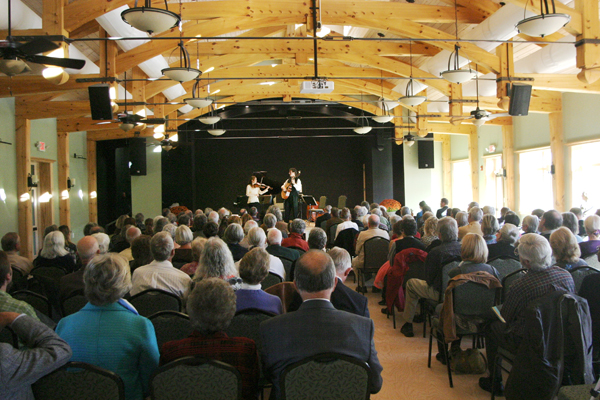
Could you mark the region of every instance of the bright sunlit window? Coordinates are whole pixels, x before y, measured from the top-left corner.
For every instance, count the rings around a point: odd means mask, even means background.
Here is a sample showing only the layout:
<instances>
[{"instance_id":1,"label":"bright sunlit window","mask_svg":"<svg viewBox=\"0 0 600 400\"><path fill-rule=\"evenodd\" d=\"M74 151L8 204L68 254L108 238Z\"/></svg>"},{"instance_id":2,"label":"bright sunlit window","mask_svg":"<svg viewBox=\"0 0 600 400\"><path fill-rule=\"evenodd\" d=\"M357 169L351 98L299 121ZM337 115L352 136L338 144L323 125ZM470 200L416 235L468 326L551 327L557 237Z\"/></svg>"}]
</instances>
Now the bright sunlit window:
<instances>
[{"instance_id":1,"label":"bright sunlit window","mask_svg":"<svg viewBox=\"0 0 600 400\"><path fill-rule=\"evenodd\" d=\"M551 166L551 150L548 148L537 150L524 152L519 154L519 186L520 190L519 205L519 213L529 215L534 209L539 208L546 210L553 209L553 196Z\"/></svg>"},{"instance_id":2,"label":"bright sunlit window","mask_svg":"<svg viewBox=\"0 0 600 400\"><path fill-rule=\"evenodd\" d=\"M451 206L466 210L469 203L473 200L472 189L471 172L469 160L452 161L452 202Z\"/></svg>"},{"instance_id":3,"label":"bright sunlit window","mask_svg":"<svg viewBox=\"0 0 600 400\"><path fill-rule=\"evenodd\" d=\"M571 172L572 176L571 203L573 207L581 207L583 210L600 208L600 187L596 184L600 171L600 161L597 154L600 150L600 142L596 142L577 145L571 147Z\"/></svg>"},{"instance_id":4,"label":"bright sunlit window","mask_svg":"<svg viewBox=\"0 0 600 400\"><path fill-rule=\"evenodd\" d=\"M504 186L502 155L484 156L485 172L485 187L483 200L483 204L495 207L498 215L503 206Z\"/></svg>"}]
</instances>

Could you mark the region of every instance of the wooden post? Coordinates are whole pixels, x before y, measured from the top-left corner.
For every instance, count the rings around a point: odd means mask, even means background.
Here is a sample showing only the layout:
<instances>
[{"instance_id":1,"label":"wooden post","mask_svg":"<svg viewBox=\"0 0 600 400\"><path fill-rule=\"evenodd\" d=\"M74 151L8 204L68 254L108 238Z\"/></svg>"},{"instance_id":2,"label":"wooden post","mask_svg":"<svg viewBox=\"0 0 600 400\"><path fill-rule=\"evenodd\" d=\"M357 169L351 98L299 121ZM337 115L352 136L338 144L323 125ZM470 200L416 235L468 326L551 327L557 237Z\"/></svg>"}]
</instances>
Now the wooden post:
<instances>
[{"instance_id":1,"label":"wooden post","mask_svg":"<svg viewBox=\"0 0 600 400\"><path fill-rule=\"evenodd\" d=\"M599 12L598 3L591 0L575 0L576 9L581 13L582 19L582 34L576 37L577 63L577 67L581 69L578 78L581 82L588 84L596 82L600 77L600 45L597 43L578 43L586 39L598 40L600 37L600 21L598 17Z\"/></svg>"},{"instance_id":2,"label":"wooden post","mask_svg":"<svg viewBox=\"0 0 600 400\"><path fill-rule=\"evenodd\" d=\"M17 114L15 119L16 133L17 174L18 223L18 231L20 238L21 248L20 252L21 256L33 259L33 232L32 203L29 188L27 184L28 176L31 170L31 155L30 120Z\"/></svg>"},{"instance_id":3,"label":"wooden post","mask_svg":"<svg viewBox=\"0 0 600 400\"><path fill-rule=\"evenodd\" d=\"M506 173L504 181L504 204L512 210L515 210L516 206L515 191L515 165L514 144L513 125L502 125L503 155L503 166Z\"/></svg>"},{"instance_id":4,"label":"wooden post","mask_svg":"<svg viewBox=\"0 0 600 400\"><path fill-rule=\"evenodd\" d=\"M57 132L57 147L58 169L59 204L59 220L61 225L66 225L71 226L70 205L69 190L67 181L68 181L70 172L69 151L69 132Z\"/></svg>"},{"instance_id":5,"label":"wooden post","mask_svg":"<svg viewBox=\"0 0 600 400\"><path fill-rule=\"evenodd\" d=\"M462 86L458 84L450 84L450 107L449 111L450 116L462 116L463 112L463 103L459 101L463 99L462 92Z\"/></svg>"},{"instance_id":6,"label":"wooden post","mask_svg":"<svg viewBox=\"0 0 600 400\"><path fill-rule=\"evenodd\" d=\"M562 112L549 113L550 131L550 141L552 157L552 164L554 168L554 173L552 176L554 207L557 211L562 212L565 210L565 168L564 145L563 133Z\"/></svg>"},{"instance_id":7,"label":"wooden post","mask_svg":"<svg viewBox=\"0 0 600 400\"><path fill-rule=\"evenodd\" d=\"M88 193L89 215L89 222L98 222L97 199L97 175L96 152L96 141L88 140L87 143L87 158L88 180Z\"/></svg>"},{"instance_id":8,"label":"wooden post","mask_svg":"<svg viewBox=\"0 0 600 400\"><path fill-rule=\"evenodd\" d=\"M452 204L452 176L451 153L451 136L446 134L447 135L442 135L442 149L443 171L443 196L449 200L449 204Z\"/></svg>"},{"instance_id":9,"label":"wooden post","mask_svg":"<svg viewBox=\"0 0 600 400\"><path fill-rule=\"evenodd\" d=\"M473 198L472 201L479 202L479 171L478 148L478 137L476 131L469 134L469 146L468 150L469 154L469 160L471 168L471 177Z\"/></svg>"},{"instance_id":10,"label":"wooden post","mask_svg":"<svg viewBox=\"0 0 600 400\"><path fill-rule=\"evenodd\" d=\"M500 79L497 83L497 97L499 100L498 106L504 110L508 110L510 101L507 86L508 81L501 79L510 77L511 71L514 76L513 43L503 43L496 49L496 53L500 60L500 73L496 75L497 79Z\"/></svg>"}]
</instances>

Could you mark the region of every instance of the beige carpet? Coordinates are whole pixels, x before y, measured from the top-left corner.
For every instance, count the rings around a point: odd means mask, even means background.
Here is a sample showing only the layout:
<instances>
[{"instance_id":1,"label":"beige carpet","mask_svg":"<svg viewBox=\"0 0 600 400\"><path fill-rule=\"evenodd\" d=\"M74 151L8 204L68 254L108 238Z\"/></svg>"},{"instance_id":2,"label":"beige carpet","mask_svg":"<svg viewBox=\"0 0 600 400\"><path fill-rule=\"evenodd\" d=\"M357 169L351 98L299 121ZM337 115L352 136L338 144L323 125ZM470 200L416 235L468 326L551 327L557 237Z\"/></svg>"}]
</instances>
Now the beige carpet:
<instances>
[{"instance_id":1,"label":"beige carpet","mask_svg":"<svg viewBox=\"0 0 600 400\"><path fill-rule=\"evenodd\" d=\"M459 375L453 374L454 387L450 389L446 367L434 359L437 352L437 347L434 340L432 355L432 366L430 370L427 366L429 332L426 339L422 337L422 330L423 324L414 324L415 337L409 339L398 331L404 322L401 317L397 316L397 330L393 329L392 318L388 319L380 311L382 307L377 304L381 299L381 294L366 293L369 300L369 310L375 325L375 341L380 361L383 367L383 385L382 390L371 398L375 400L387 400L408 399L412 400L429 399L459 400L470 399L489 399L491 395L478 387L478 380L481 375ZM463 342L463 349L472 344L470 338L466 338ZM351 276L347 283L349 287L355 287Z\"/></svg>"}]
</instances>

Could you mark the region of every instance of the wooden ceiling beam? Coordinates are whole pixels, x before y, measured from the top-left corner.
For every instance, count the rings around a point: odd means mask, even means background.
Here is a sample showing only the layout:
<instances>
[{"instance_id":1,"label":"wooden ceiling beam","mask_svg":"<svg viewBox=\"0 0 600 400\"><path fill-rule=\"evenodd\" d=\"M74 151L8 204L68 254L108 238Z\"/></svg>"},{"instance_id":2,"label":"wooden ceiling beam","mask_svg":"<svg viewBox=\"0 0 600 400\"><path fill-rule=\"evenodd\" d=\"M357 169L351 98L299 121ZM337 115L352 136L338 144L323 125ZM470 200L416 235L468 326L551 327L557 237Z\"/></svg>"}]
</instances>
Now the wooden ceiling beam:
<instances>
[{"instance_id":1,"label":"wooden ceiling beam","mask_svg":"<svg viewBox=\"0 0 600 400\"><path fill-rule=\"evenodd\" d=\"M129 5L132 7L135 2L134 0L115 0L109 1L87 0L76 0L64 7L65 29L70 32L74 31L79 27L111 11L124 5Z\"/></svg>"},{"instance_id":2,"label":"wooden ceiling beam","mask_svg":"<svg viewBox=\"0 0 600 400\"><path fill-rule=\"evenodd\" d=\"M100 123L103 121L95 121L88 117L78 117L80 118L58 119L57 122L57 132L80 132L84 131L88 132L93 131L99 131L115 129L119 129L120 122Z\"/></svg>"},{"instance_id":3,"label":"wooden ceiling beam","mask_svg":"<svg viewBox=\"0 0 600 400\"><path fill-rule=\"evenodd\" d=\"M467 124L453 125L449 123L437 123L428 121L426 125L426 131L434 133L454 134L461 135L469 135L477 133L477 127L471 124Z\"/></svg>"},{"instance_id":4,"label":"wooden ceiling beam","mask_svg":"<svg viewBox=\"0 0 600 400\"><path fill-rule=\"evenodd\" d=\"M0 98L5 97L10 97L31 95L57 93L85 89L89 86L95 84L94 82L79 83L75 81L78 78L96 78L100 75L92 74L90 75L86 74L84 75L72 75L66 83L62 85L56 85L48 81L42 76L23 75L10 77L4 76L0 76Z\"/></svg>"},{"instance_id":5,"label":"wooden ceiling beam","mask_svg":"<svg viewBox=\"0 0 600 400\"><path fill-rule=\"evenodd\" d=\"M591 93L596 93L600 94L600 81L589 84L584 83L579 80L576 75L566 74L518 74L518 77L531 78L535 80L529 83L536 89L551 90L555 91L568 92Z\"/></svg>"},{"instance_id":6,"label":"wooden ceiling beam","mask_svg":"<svg viewBox=\"0 0 600 400\"><path fill-rule=\"evenodd\" d=\"M91 114L89 101L55 101L33 102L25 100L21 103L20 111L22 116L28 119L34 119L55 118L60 119L64 118L83 117Z\"/></svg>"}]
</instances>

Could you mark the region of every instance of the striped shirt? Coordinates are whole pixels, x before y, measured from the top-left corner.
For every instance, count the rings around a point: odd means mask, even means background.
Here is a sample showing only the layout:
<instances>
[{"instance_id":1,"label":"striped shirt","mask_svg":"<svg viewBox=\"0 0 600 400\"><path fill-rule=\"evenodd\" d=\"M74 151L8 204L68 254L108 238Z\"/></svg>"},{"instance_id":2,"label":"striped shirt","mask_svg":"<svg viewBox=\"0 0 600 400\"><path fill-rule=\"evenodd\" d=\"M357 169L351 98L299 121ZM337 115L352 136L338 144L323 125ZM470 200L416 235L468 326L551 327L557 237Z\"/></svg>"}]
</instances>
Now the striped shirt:
<instances>
[{"instance_id":1,"label":"striped shirt","mask_svg":"<svg viewBox=\"0 0 600 400\"><path fill-rule=\"evenodd\" d=\"M25 314L39 321L36 313L32 306L25 302L15 299L9 294L5 292L0 290L0 312L13 312L21 314Z\"/></svg>"},{"instance_id":2,"label":"striped shirt","mask_svg":"<svg viewBox=\"0 0 600 400\"><path fill-rule=\"evenodd\" d=\"M158 261L154 260L150 264L137 268L134 272L132 278L132 288L130 292L131 296L148 289L160 289L174 294L183 299L187 297L192 281L189 275L173 267L170 261Z\"/></svg>"}]
</instances>

